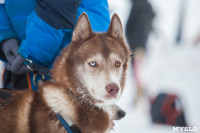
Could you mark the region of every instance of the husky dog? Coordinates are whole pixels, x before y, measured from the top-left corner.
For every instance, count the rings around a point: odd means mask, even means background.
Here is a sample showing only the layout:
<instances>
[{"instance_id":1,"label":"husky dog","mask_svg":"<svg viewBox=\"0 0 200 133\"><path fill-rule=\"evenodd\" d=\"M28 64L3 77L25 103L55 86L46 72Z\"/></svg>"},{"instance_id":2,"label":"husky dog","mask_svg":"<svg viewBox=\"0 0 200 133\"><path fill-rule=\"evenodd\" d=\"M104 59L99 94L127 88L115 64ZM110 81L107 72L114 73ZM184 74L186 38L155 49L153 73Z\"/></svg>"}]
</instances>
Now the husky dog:
<instances>
[{"instance_id":1,"label":"husky dog","mask_svg":"<svg viewBox=\"0 0 200 133\"><path fill-rule=\"evenodd\" d=\"M70 125L74 125L83 133L107 133L113 128L113 119L118 119L124 116L124 112L117 108L115 103L120 97L124 88L126 72L130 55L129 50L124 41L123 30L119 17L115 14L113 16L107 33L93 33L87 14L83 13L78 20L73 34L72 41L67 47L63 49L60 56L56 60L51 71L52 75L52 80L44 82L36 92L27 90L21 91L11 91L13 92L3 91L5 96L8 100L0 101L3 106L0 106L0 132L7 133L62 133L67 132L58 119L57 119L56 114L60 114L65 121Z\"/></svg>"}]
</instances>

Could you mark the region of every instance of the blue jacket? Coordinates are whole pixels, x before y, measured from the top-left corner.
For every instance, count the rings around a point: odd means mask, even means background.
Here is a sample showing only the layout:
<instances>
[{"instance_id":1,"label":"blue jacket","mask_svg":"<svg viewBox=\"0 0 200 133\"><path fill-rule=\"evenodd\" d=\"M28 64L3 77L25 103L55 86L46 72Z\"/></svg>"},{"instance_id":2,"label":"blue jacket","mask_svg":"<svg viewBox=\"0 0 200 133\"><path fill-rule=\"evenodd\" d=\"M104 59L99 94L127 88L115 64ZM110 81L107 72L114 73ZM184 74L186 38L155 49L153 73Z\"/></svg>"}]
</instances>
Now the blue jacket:
<instances>
[{"instance_id":1,"label":"blue jacket","mask_svg":"<svg viewBox=\"0 0 200 133\"><path fill-rule=\"evenodd\" d=\"M21 43L20 47L18 51L24 58L29 59L38 64L46 67L51 68L53 62L56 56L59 55L60 51L63 47L67 46L71 40L73 29L74 27L70 28L54 27L54 25L50 23L37 12L37 9L35 12L35 4L36 6L35 0L6 0L6 10L11 22L13 29ZM82 12L86 12L90 20L93 31L98 32L103 32L107 31L110 23L110 19L108 5L107 0L82 0L77 10L76 15L76 21ZM3 14L0 14L0 18L1 16ZM12 28L9 30L12 31ZM1 30L0 33L1 35Z\"/></svg>"},{"instance_id":2,"label":"blue jacket","mask_svg":"<svg viewBox=\"0 0 200 133\"><path fill-rule=\"evenodd\" d=\"M36 4L36 0L5 0L5 3L6 11L9 17L9 19L12 25L13 29L13 30L16 34L18 38L20 41L24 38L25 34L25 27L27 19L27 18L31 12L35 9Z\"/></svg>"},{"instance_id":3,"label":"blue jacket","mask_svg":"<svg viewBox=\"0 0 200 133\"><path fill-rule=\"evenodd\" d=\"M13 38L17 38L17 36L12 27L12 25L9 19L8 15L6 11L5 6L4 4L0 4L0 42L1 42L6 39Z\"/></svg>"}]
</instances>

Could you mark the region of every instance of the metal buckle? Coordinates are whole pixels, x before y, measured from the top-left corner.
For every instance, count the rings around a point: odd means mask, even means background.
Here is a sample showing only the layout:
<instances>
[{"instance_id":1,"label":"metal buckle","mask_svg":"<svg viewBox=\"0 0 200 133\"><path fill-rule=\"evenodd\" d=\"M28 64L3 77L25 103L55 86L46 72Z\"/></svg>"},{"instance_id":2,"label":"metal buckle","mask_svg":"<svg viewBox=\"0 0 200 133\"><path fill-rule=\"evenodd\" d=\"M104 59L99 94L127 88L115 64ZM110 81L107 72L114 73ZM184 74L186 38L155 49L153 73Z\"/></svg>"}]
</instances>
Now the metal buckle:
<instances>
[{"instance_id":1,"label":"metal buckle","mask_svg":"<svg viewBox=\"0 0 200 133\"><path fill-rule=\"evenodd\" d=\"M34 71L34 69L33 69L28 65L33 63L32 60L28 59L27 59L24 61L27 62L26 65L29 70Z\"/></svg>"},{"instance_id":2,"label":"metal buckle","mask_svg":"<svg viewBox=\"0 0 200 133\"><path fill-rule=\"evenodd\" d=\"M38 80L38 82L36 82L36 78L40 75L42 76L42 80L45 80L45 75L44 74L34 73L33 76L33 82L35 86L38 86L38 83L41 79Z\"/></svg>"},{"instance_id":3,"label":"metal buckle","mask_svg":"<svg viewBox=\"0 0 200 133\"><path fill-rule=\"evenodd\" d=\"M39 81L43 80L44 82L45 78L45 74L41 73L43 72L37 71L38 70L34 68L34 63L31 61L33 60L27 59L26 58L25 63L26 65L29 70L32 71L33 75L33 82L35 86L38 86L39 82ZM37 81L36 80L38 76L40 76L41 74L42 78ZM32 68L31 66L32 64Z\"/></svg>"}]
</instances>

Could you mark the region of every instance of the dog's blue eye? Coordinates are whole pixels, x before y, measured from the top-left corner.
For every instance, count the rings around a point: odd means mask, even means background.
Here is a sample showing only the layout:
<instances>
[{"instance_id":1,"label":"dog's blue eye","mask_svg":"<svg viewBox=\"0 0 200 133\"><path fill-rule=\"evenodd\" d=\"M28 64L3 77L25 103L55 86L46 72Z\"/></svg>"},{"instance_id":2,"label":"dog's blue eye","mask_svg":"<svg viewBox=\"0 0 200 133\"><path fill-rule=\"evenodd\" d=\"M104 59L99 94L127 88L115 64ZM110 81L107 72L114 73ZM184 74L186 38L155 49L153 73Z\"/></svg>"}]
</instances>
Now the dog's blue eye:
<instances>
[{"instance_id":1,"label":"dog's blue eye","mask_svg":"<svg viewBox=\"0 0 200 133\"><path fill-rule=\"evenodd\" d=\"M91 62L88 64L92 67L95 67L97 65L96 62Z\"/></svg>"}]
</instances>

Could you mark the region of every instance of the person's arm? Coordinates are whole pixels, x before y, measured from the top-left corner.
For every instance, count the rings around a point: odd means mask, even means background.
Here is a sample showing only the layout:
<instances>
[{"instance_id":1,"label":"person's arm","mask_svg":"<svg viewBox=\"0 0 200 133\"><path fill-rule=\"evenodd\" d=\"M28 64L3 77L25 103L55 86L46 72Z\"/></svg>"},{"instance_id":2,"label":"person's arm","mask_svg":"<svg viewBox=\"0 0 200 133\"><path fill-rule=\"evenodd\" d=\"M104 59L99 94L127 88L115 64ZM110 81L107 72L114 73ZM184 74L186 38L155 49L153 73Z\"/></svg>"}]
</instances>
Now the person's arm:
<instances>
[{"instance_id":1,"label":"person's arm","mask_svg":"<svg viewBox=\"0 0 200 133\"><path fill-rule=\"evenodd\" d=\"M18 51L24 58L27 58L32 60L36 63L44 66L48 66L51 65L54 59L58 54L63 46L64 41L66 42L64 43L69 43L71 39L71 35L75 24L76 19L76 11L79 5L80 1L81 0L56 0L58 1L50 0L42 0L44 1L39 1L37 2L36 11L32 13L29 17L26 28L26 37L24 38ZM69 14L71 15L66 15Z\"/></svg>"}]
</instances>

